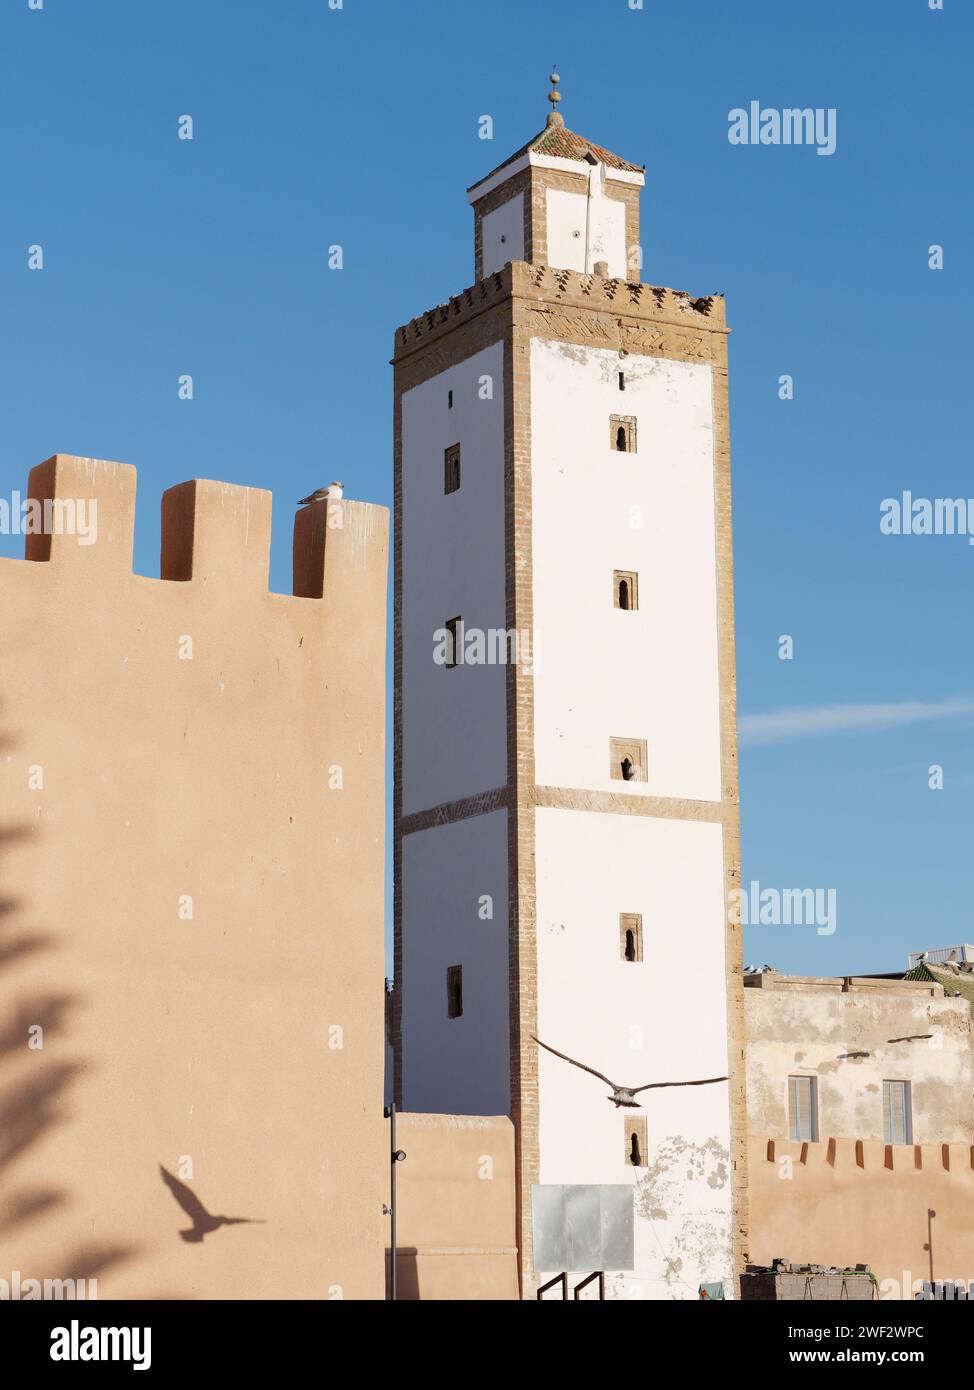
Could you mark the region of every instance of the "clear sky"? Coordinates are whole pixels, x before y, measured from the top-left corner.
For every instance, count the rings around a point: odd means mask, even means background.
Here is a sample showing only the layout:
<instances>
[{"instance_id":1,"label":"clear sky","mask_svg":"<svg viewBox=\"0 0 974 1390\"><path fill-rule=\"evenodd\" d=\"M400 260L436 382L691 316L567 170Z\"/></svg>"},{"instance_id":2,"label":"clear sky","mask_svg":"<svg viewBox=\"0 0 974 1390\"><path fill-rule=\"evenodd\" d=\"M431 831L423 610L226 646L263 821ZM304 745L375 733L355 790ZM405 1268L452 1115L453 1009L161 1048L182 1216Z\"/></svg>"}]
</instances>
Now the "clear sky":
<instances>
[{"instance_id":1,"label":"clear sky","mask_svg":"<svg viewBox=\"0 0 974 1390\"><path fill-rule=\"evenodd\" d=\"M139 468L136 570L158 575L159 496L170 484L200 475L275 491L272 588L288 591L293 501L336 476L355 498L391 503L391 357L393 328L472 282L472 219L464 190L543 126L549 68L558 63L566 125L647 168L641 211L646 281L698 293L725 292L731 326L731 404L744 879L767 887L836 890L836 932L773 925L748 929L747 959L812 974L897 969L908 950L974 940L974 677L971 646L974 551L964 536L881 536L880 503L885 497L974 498L971 441L971 5L953 0L932 11L927 0L643 0L492 0L488 3L296 0L48 0L0 5L0 497L24 485L29 467L56 451L126 460ZM836 150L728 143L728 112L751 105L836 109ZM195 399L179 401L177 379L192 373ZM328 246L343 246L344 269L328 270ZM43 271L26 268L31 245L44 247ZM193 116L193 141L176 138L180 116ZM794 400L778 399L781 375L794 377ZM21 541L0 535L0 554L21 554ZM778 659L781 635L794 638L794 659ZM928 268L932 244L944 247L944 269ZM928 787L930 765L943 766L943 790ZM493 117L493 141L479 139L481 115Z\"/></svg>"}]
</instances>

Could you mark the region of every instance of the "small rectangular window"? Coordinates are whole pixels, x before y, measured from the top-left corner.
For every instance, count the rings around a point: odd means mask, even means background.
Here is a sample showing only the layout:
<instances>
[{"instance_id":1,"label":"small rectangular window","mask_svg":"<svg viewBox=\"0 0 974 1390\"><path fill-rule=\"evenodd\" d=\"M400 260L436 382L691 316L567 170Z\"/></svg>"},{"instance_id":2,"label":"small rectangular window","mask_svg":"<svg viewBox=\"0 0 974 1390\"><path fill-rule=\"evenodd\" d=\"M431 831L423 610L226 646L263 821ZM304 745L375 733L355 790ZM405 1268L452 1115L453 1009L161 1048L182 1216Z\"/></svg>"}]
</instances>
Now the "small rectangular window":
<instances>
[{"instance_id":1,"label":"small rectangular window","mask_svg":"<svg viewBox=\"0 0 974 1390\"><path fill-rule=\"evenodd\" d=\"M444 494L449 494L459 490L461 476L460 467L461 453L459 444L455 444L446 449L444 455Z\"/></svg>"},{"instance_id":2,"label":"small rectangular window","mask_svg":"<svg viewBox=\"0 0 974 1390\"><path fill-rule=\"evenodd\" d=\"M623 371L619 371L618 376L618 386L620 391L625 390L626 383L625 379L625 375Z\"/></svg>"},{"instance_id":3,"label":"small rectangular window","mask_svg":"<svg viewBox=\"0 0 974 1390\"><path fill-rule=\"evenodd\" d=\"M615 451L628 452L636 452L636 418L631 416L610 415L610 448Z\"/></svg>"},{"instance_id":4,"label":"small rectangular window","mask_svg":"<svg viewBox=\"0 0 974 1390\"><path fill-rule=\"evenodd\" d=\"M912 1144L911 1086L909 1082L898 1080L883 1080L883 1111L884 1141L888 1144Z\"/></svg>"},{"instance_id":5,"label":"small rectangular window","mask_svg":"<svg viewBox=\"0 0 974 1390\"><path fill-rule=\"evenodd\" d=\"M613 601L614 607L622 610L635 611L638 607L637 573L614 570L613 575Z\"/></svg>"},{"instance_id":6,"label":"small rectangular window","mask_svg":"<svg viewBox=\"0 0 974 1390\"><path fill-rule=\"evenodd\" d=\"M637 1116L625 1115L624 1120L625 1152L625 1161L628 1166L637 1167L648 1167L647 1117L643 1116Z\"/></svg>"},{"instance_id":7,"label":"small rectangular window","mask_svg":"<svg viewBox=\"0 0 974 1390\"><path fill-rule=\"evenodd\" d=\"M448 392L448 409L452 409L454 401L453 400L453 391L451 388Z\"/></svg>"},{"instance_id":8,"label":"small rectangular window","mask_svg":"<svg viewBox=\"0 0 974 1390\"><path fill-rule=\"evenodd\" d=\"M816 1078L807 1076L789 1076L788 1081L788 1107L789 1137L793 1140L805 1142L816 1142L818 1136L817 1091Z\"/></svg>"},{"instance_id":9,"label":"small rectangular window","mask_svg":"<svg viewBox=\"0 0 974 1390\"><path fill-rule=\"evenodd\" d=\"M630 963L638 963L643 961L643 945L642 918L641 914L631 913L621 913L619 917L620 939L620 951L622 959Z\"/></svg>"},{"instance_id":10,"label":"small rectangular window","mask_svg":"<svg viewBox=\"0 0 974 1390\"><path fill-rule=\"evenodd\" d=\"M447 968L447 995L448 1017L452 1019L462 1016L463 1010L462 965L458 964Z\"/></svg>"},{"instance_id":11,"label":"small rectangular window","mask_svg":"<svg viewBox=\"0 0 974 1390\"><path fill-rule=\"evenodd\" d=\"M645 782L647 778L647 746L645 740L622 738L610 738L610 777L614 780L622 780L628 782Z\"/></svg>"},{"instance_id":12,"label":"small rectangular window","mask_svg":"<svg viewBox=\"0 0 974 1390\"><path fill-rule=\"evenodd\" d=\"M448 637L445 666L449 669L455 667L460 663L463 638L463 632L462 617L458 616L446 621L445 626Z\"/></svg>"}]
</instances>

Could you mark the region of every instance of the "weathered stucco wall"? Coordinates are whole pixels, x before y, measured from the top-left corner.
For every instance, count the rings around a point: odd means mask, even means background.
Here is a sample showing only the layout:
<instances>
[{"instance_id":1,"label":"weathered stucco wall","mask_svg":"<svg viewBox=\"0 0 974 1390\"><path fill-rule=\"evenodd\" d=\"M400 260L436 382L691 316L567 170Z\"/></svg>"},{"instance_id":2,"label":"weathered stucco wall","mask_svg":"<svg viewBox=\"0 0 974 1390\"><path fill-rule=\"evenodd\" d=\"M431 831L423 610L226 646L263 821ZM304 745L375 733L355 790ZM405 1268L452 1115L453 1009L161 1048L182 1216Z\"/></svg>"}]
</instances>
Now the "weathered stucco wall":
<instances>
[{"instance_id":1,"label":"weathered stucco wall","mask_svg":"<svg viewBox=\"0 0 974 1390\"><path fill-rule=\"evenodd\" d=\"M212 482L184 483L163 500L162 580L132 574L135 469L63 455L32 472L31 494L98 499L98 542L83 548L70 536L30 539L35 562L0 560L0 1000L5 1023L0 1054L0 1276L97 1278L100 1298L381 1298L383 1291L382 952L384 672L387 516L383 509L352 502L316 504L298 514L294 566L299 598L267 592L271 494ZM161 1178L160 1163L210 1212L248 1219L188 1242L179 1235L193 1225Z\"/></svg>"},{"instance_id":2,"label":"weathered stucco wall","mask_svg":"<svg viewBox=\"0 0 974 1390\"><path fill-rule=\"evenodd\" d=\"M974 1281L974 1151L966 1144L897 1146L847 1140L804 1145L784 1140L769 1144L756 1135L751 1138L749 1169L752 1262L769 1265L774 1258L842 1267L866 1262L878 1279L882 1298L910 1298L926 1280Z\"/></svg>"},{"instance_id":3,"label":"weathered stucco wall","mask_svg":"<svg viewBox=\"0 0 974 1390\"><path fill-rule=\"evenodd\" d=\"M505 1300L518 1298L515 1226L514 1129L509 1118L405 1113L397 1116L397 1145L408 1157L397 1165L397 1297L403 1300ZM392 1266L387 1249L387 1271Z\"/></svg>"},{"instance_id":4,"label":"weathered stucco wall","mask_svg":"<svg viewBox=\"0 0 974 1390\"><path fill-rule=\"evenodd\" d=\"M749 1131L756 1139L783 1138L789 1135L787 1097L789 1075L815 1076L817 1082L820 1140L836 1137L879 1141L883 1140L883 1079L910 1081L915 1143L973 1142L972 1093L974 1086L970 1007L965 999L944 998L941 986L863 979L805 979L769 974L762 977L762 986L745 988Z\"/></svg>"}]
</instances>

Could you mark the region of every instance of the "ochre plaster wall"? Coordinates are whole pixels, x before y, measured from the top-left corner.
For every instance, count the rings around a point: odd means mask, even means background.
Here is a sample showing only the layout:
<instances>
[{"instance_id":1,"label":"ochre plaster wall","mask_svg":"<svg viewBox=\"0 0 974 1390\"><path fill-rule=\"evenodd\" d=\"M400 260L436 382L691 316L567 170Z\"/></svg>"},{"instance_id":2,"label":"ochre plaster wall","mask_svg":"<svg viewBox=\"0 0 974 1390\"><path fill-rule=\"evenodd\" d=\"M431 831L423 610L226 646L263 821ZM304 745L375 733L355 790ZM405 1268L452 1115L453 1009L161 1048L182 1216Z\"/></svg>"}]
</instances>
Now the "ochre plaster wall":
<instances>
[{"instance_id":1,"label":"ochre plaster wall","mask_svg":"<svg viewBox=\"0 0 974 1390\"><path fill-rule=\"evenodd\" d=\"M0 1277L97 1278L99 1298L381 1298L383 1293L382 949L384 662L388 518L384 509L354 502L317 503L297 515L295 576L299 598L267 592L271 496L258 490L196 480L169 491L163 503L162 580L132 574L135 469L61 455L32 472L32 495L98 499L98 541L86 548L67 535L29 540L29 561L0 560L0 1065ZM193 1227L159 1174L189 1175L186 1188L212 1213L251 1219L186 1242L178 1233Z\"/></svg>"},{"instance_id":2,"label":"ochre plaster wall","mask_svg":"<svg viewBox=\"0 0 974 1390\"><path fill-rule=\"evenodd\" d=\"M397 1145L408 1157L397 1165L397 1298L404 1300L505 1300L518 1298L515 1227L514 1129L509 1118L405 1113L397 1116Z\"/></svg>"},{"instance_id":3,"label":"ochre plaster wall","mask_svg":"<svg viewBox=\"0 0 974 1390\"><path fill-rule=\"evenodd\" d=\"M790 1141L768 1141L755 1134L750 1141L749 1188L751 1219L750 1259L755 1263L768 1264L778 1256L795 1262L847 1267L866 1262L877 1277L881 1298L907 1298L927 1280L974 1280L974 1150L966 1144L896 1146L845 1139L806 1145Z\"/></svg>"}]
</instances>

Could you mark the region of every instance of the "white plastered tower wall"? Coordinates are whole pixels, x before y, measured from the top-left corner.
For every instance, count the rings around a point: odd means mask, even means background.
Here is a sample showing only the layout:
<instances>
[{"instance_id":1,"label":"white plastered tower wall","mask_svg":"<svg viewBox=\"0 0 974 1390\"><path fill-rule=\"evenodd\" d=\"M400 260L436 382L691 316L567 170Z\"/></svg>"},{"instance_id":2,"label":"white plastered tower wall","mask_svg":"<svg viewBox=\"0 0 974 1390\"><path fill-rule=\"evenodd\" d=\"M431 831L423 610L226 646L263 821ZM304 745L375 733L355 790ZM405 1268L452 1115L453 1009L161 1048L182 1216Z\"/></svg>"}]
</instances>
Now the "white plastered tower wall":
<instances>
[{"instance_id":1,"label":"white plastered tower wall","mask_svg":"<svg viewBox=\"0 0 974 1390\"><path fill-rule=\"evenodd\" d=\"M529 1298L547 1273L533 1267L530 1190L535 1183L631 1183L635 1189L636 1271L608 1278L609 1296L661 1299L696 1297L699 1282L723 1280L728 1294L747 1250L740 930L728 921L727 896L739 883L725 306L639 282L639 170L551 121L540 137L472 189L478 283L396 331L396 856L397 1100L412 1110L512 1114L518 1159L518 1238L522 1294ZM469 627L530 633L532 661L514 666L435 667L432 630L456 615ZM625 1084L729 1075L729 1083L642 1093L638 1110L614 1109L602 1082L537 1048L533 1035ZM645 744L645 777L627 782L611 775L610 739ZM642 961L625 960L619 914L640 914ZM625 1116L645 1119L647 1148L638 1167L627 1161ZM463 1015L448 1018L446 971L463 964ZM461 489L444 496L444 449L461 444ZM636 576L633 606L616 605L617 571ZM614 448L616 415L633 427L632 451ZM493 399L477 396L486 375Z\"/></svg>"},{"instance_id":2,"label":"white plastered tower wall","mask_svg":"<svg viewBox=\"0 0 974 1390\"><path fill-rule=\"evenodd\" d=\"M722 827L716 823L594 809L587 794L617 795L621 784L610 776L609 737L634 736L647 742L646 780L624 784L627 797L720 803L721 773L712 378L710 366L603 350L556 339L531 341L531 459L534 620L541 658L534 673L535 782L557 796L558 805L535 810L539 1038L626 1085L728 1074ZM696 1297L699 1283L733 1279L728 1090L726 1084L643 1093L639 1110L616 1110L599 1080L544 1053L539 1062L539 1169L541 1183L633 1183L636 1270L610 1279L610 1295L652 1298ZM643 920L642 961L625 961L620 942L620 915L634 913ZM633 1116L645 1116L648 1146L642 1167L626 1161L626 1126ZM609 419L621 410L636 420L635 453L612 450ZM637 576L637 606L627 611L614 606L613 575L621 570Z\"/></svg>"},{"instance_id":3,"label":"white plastered tower wall","mask_svg":"<svg viewBox=\"0 0 974 1390\"><path fill-rule=\"evenodd\" d=\"M480 796L506 779L507 720L504 667L461 663L448 671L434 659L437 635L452 617L461 617L466 630L505 629L503 345L498 341L426 379L401 397L403 549L405 559L401 596L402 650L402 813L409 818ZM501 809L489 814L431 823L404 838L401 871L403 920L408 924L410 990L403 995L401 1042L404 1063L402 1105L409 1111L463 1114L506 1114L509 1109L507 910L507 812ZM446 1005L447 970L461 965L467 985L463 1016L450 1019ZM444 456L455 444L460 446L461 485L454 493L444 491Z\"/></svg>"}]
</instances>

